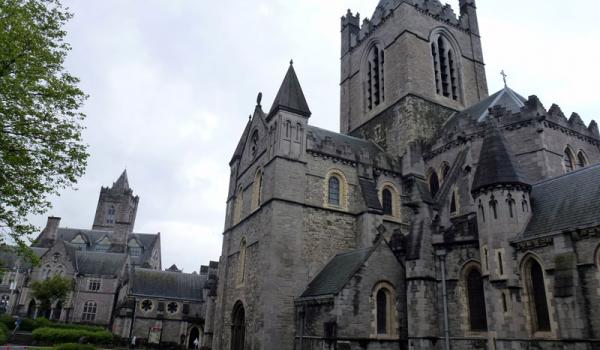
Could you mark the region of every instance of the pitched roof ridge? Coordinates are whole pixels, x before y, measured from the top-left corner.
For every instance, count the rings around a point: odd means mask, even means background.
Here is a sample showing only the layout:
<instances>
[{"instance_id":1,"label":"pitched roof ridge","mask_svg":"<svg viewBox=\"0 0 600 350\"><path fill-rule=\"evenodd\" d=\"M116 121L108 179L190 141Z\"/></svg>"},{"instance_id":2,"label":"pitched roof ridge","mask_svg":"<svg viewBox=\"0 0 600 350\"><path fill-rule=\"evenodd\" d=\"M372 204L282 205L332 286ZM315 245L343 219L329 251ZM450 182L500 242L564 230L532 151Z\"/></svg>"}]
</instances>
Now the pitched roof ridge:
<instances>
[{"instance_id":1,"label":"pitched roof ridge","mask_svg":"<svg viewBox=\"0 0 600 350\"><path fill-rule=\"evenodd\" d=\"M596 163L585 167L574 170L570 172L566 173L550 178L541 180L538 182L533 184L532 186L537 186L553 182L569 176L581 173L585 171L590 171L595 169L596 168L600 168L600 163Z\"/></svg>"},{"instance_id":2,"label":"pitched roof ridge","mask_svg":"<svg viewBox=\"0 0 600 350\"><path fill-rule=\"evenodd\" d=\"M317 129L334 134L352 139L357 141L361 141L365 143L370 143L375 145L379 147L376 143L374 143L370 140L357 137L342 133L323 128L316 126L312 125L308 125L308 128L313 128Z\"/></svg>"}]
</instances>

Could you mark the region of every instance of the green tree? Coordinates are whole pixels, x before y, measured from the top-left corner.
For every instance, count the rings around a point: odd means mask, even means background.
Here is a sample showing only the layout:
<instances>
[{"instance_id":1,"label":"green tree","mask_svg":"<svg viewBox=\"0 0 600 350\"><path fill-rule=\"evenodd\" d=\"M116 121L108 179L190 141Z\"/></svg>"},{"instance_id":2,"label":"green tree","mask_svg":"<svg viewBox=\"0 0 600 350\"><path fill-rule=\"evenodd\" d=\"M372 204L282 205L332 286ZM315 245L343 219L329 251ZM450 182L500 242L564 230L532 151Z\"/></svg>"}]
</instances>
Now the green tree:
<instances>
[{"instance_id":1,"label":"green tree","mask_svg":"<svg viewBox=\"0 0 600 350\"><path fill-rule=\"evenodd\" d=\"M65 71L63 64L70 46L65 40L66 33L63 27L72 16L57 0L0 0L0 244L10 237L21 247L21 251L33 256L26 246L25 237L37 230L26 219L29 214L43 214L50 206L48 195L55 194L61 189L73 187L84 172L88 156L87 146L83 143L81 133L83 129L81 123L85 116L80 110L87 96L78 87L78 79Z\"/></svg>"},{"instance_id":2,"label":"green tree","mask_svg":"<svg viewBox=\"0 0 600 350\"><path fill-rule=\"evenodd\" d=\"M36 281L30 284L33 297L40 302L40 310L49 310L51 306L56 302L64 303L68 293L72 288L72 282L67 278L56 275L54 276L42 281Z\"/></svg>"}]
</instances>

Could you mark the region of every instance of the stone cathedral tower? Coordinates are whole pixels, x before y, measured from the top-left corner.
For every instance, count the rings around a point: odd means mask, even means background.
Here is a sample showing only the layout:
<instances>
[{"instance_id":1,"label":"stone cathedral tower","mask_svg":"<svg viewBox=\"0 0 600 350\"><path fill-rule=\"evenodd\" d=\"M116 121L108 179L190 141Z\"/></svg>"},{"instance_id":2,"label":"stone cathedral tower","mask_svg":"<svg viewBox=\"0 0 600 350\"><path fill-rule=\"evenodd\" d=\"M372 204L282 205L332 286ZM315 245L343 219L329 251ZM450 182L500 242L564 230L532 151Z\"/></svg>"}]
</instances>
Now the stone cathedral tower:
<instances>
[{"instance_id":1,"label":"stone cathedral tower","mask_svg":"<svg viewBox=\"0 0 600 350\"><path fill-rule=\"evenodd\" d=\"M342 45L341 62L341 89L340 128L342 133L373 140L392 154L401 155L406 144L416 139L428 138L452 113L474 104L488 96L488 92L480 37L474 0L460 0L460 18L456 16L450 5L441 6L439 1L423 0L407 0L401 1L381 0L371 19L364 19L361 27L359 14L354 15L349 11L341 20Z\"/></svg>"},{"instance_id":2,"label":"stone cathedral tower","mask_svg":"<svg viewBox=\"0 0 600 350\"><path fill-rule=\"evenodd\" d=\"M92 230L107 230L122 231L126 235L133 232L137 211L139 201L139 197L133 195L133 191L129 186L128 177L125 169L116 182L113 183L112 187L102 187L99 197Z\"/></svg>"}]
</instances>

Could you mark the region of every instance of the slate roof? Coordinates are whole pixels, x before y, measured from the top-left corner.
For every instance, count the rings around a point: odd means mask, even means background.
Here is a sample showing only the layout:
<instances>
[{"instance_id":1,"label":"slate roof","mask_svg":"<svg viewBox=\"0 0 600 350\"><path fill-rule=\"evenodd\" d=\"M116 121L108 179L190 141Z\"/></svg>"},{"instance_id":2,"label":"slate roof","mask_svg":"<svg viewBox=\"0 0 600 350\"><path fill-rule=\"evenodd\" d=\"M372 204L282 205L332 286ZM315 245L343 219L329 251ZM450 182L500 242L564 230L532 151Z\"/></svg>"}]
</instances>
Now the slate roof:
<instances>
[{"instance_id":1,"label":"slate roof","mask_svg":"<svg viewBox=\"0 0 600 350\"><path fill-rule=\"evenodd\" d=\"M358 271L374 250L374 247L370 247L336 255L321 271L309 284L306 290L302 293L301 298L333 295L337 294L354 274Z\"/></svg>"},{"instance_id":2,"label":"slate roof","mask_svg":"<svg viewBox=\"0 0 600 350\"><path fill-rule=\"evenodd\" d=\"M290 66L269 112L269 117L271 117L280 109L304 116L309 117L311 113L305 98L301 87L293 66L293 62L290 62Z\"/></svg>"},{"instance_id":3,"label":"slate roof","mask_svg":"<svg viewBox=\"0 0 600 350\"><path fill-rule=\"evenodd\" d=\"M489 130L483 142L476 171L474 177L471 191L474 193L483 188L499 184L527 185L528 183L520 168L508 150L501 134L497 127Z\"/></svg>"},{"instance_id":4,"label":"slate roof","mask_svg":"<svg viewBox=\"0 0 600 350\"><path fill-rule=\"evenodd\" d=\"M600 225L600 164L596 164L555 178L543 181L534 185L531 192L532 218L524 232L524 236L534 236Z\"/></svg>"},{"instance_id":5,"label":"slate roof","mask_svg":"<svg viewBox=\"0 0 600 350\"><path fill-rule=\"evenodd\" d=\"M460 120L466 119L477 124L481 124L488 120L489 115L489 109L495 106L501 106L513 113L518 113L525 104L527 100L523 97L508 87L506 87L474 105L452 115L445 123L443 129L456 125L460 122Z\"/></svg>"},{"instance_id":6,"label":"slate roof","mask_svg":"<svg viewBox=\"0 0 600 350\"><path fill-rule=\"evenodd\" d=\"M359 154L363 151L367 152L372 162L382 155L387 156L382 148L373 142L369 140L359 138L348 135L335 132L309 125L307 127L307 134L315 139L315 140L320 141L330 138L335 145L341 146L347 144L351 149L354 154Z\"/></svg>"},{"instance_id":7,"label":"slate roof","mask_svg":"<svg viewBox=\"0 0 600 350\"><path fill-rule=\"evenodd\" d=\"M18 265L20 269L29 269L33 266L30 261L18 255L17 250L18 248L14 246L2 246L0 249L0 269L4 269L16 267ZM30 249L40 258L48 249L44 248L31 247Z\"/></svg>"},{"instance_id":8,"label":"slate roof","mask_svg":"<svg viewBox=\"0 0 600 350\"><path fill-rule=\"evenodd\" d=\"M119 189L125 191L129 190L130 188L129 186L127 173L126 168L114 184L113 182L112 190L113 189Z\"/></svg>"},{"instance_id":9,"label":"slate roof","mask_svg":"<svg viewBox=\"0 0 600 350\"><path fill-rule=\"evenodd\" d=\"M383 209L381 204L379 200L378 194L375 182L372 180L360 177L359 178L359 182L365 203L368 209L378 211L382 211Z\"/></svg>"},{"instance_id":10,"label":"slate roof","mask_svg":"<svg viewBox=\"0 0 600 350\"><path fill-rule=\"evenodd\" d=\"M197 274L191 274L176 272L154 270L136 267L133 271L132 286L132 292L134 295L150 297L203 301L202 290L208 277Z\"/></svg>"},{"instance_id":11,"label":"slate roof","mask_svg":"<svg viewBox=\"0 0 600 350\"><path fill-rule=\"evenodd\" d=\"M75 255L76 257L76 268L79 273L88 275L111 276L116 276L120 272L127 260L127 255L122 253L111 253L87 251L76 251Z\"/></svg>"},{"instance_id":12,"label":"slate roof","mask_svg":"<svg viewBox=\"0 0 600 350\"><path fill-rule=\"evenodd\" d=\"M240 139L229 164L230 164L231 166L234 161L242 156L248 135L250 131L251 123L251 121L248 121Z\"/></svg>"}]
</instances>

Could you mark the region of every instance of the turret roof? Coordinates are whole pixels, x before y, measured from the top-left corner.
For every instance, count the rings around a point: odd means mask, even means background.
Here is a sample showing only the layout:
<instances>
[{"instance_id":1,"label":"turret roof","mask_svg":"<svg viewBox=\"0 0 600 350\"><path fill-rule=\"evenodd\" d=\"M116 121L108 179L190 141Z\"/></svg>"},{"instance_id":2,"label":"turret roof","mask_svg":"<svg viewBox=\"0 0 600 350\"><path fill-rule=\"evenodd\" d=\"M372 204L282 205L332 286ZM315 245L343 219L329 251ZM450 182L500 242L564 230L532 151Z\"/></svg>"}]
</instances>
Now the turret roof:
<instances>
[{"instance_id":1,"label":"turret roof","mask_svg":"<svg viewBox=\"0 0 600 350\"><path fill-rule=\"evenodd\" d=\"M127 173L126 168L119 177L115 183L113 183L112 189L121 189L125 191L130 189L129 186Z\"/></svg>"},{"instance_id":2,"label":"turret roof","mask_svg":"<svg viewBox=\"0 0 600 350\"><path fill-rule=\"evenodd\" d=\"M274 101L269 114L269 118L273 116L278 110L283 110L304 116L309 117L311 113L305 98L301 87L293 66L293 62L290 62L289 68Z\"/></svg>"},{"instance_id":3,"label":"turret roof","mask_svg":"<svg viewBox=\"0 0 600 350\"><path fill-rule=\"evenodd\" d=\"M503 140L503 138L498 128L491 128L486 136L483 142L478 164L473 181L472 190L473 193L483 188L500 184L515 184L526 185L528 184L517 163L512 157Z\"/></svg>"}]
</instances>

